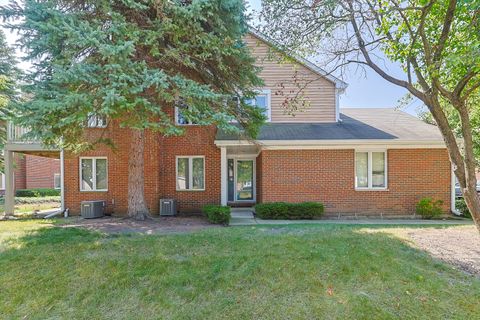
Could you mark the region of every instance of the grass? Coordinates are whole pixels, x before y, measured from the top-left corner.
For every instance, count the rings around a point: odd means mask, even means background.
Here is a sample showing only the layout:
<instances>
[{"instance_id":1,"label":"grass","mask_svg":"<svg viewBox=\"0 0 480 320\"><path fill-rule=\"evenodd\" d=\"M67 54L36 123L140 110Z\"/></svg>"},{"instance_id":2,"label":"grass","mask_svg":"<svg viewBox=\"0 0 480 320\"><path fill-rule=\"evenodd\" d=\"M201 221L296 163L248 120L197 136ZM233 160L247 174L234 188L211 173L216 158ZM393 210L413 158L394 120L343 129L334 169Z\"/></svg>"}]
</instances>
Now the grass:
<instances>
[{"instance_id":1,"label":"grass","mask_svg":"<svg viewBox=\"0 0 480 320\"><path fill-rule=\"evenodd\" d=\"M44 197L15 197L15 204L14 208L15 212L15 215L23 215L28 213L32 213L37 210L42 211L40 210L45 210L57 208L61 207L61 202L60 197L56 196L48 196ZM4 213L4 199L2 196L0 199L0 213Z\"/></svg>"},{"instance_id":2,"label":"grass","mask_svg":"<svg viewBox=\"0 0 480 320\"><path fill-rule=\"evenodd\" d=\"M0 222L0 318L55 319L280 319L347 318L363 319L424 318L472 319L480 315L480 280L457 271L387 234L363 232L361 227L338 225L304 225L215 228L195 233L171 235L107 235L74 228L59 228L46 221L30 221Z\"/></svg>"}]
</instances>

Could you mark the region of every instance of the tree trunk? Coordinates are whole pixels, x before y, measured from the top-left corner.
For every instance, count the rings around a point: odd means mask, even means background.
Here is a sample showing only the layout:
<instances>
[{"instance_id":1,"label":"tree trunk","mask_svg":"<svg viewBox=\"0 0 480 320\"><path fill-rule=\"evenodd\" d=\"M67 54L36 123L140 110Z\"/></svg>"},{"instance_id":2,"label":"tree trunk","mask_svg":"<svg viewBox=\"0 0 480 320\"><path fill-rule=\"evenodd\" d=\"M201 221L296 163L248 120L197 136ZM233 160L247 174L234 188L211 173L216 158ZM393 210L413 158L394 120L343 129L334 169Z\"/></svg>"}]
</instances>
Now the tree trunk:
<instances>
[{"instance_id":1,"label":"tree trunk","mask_svg":"<svg viewBox=\"0 0 480 320\"><path fill-rule=\"evenodd\" d=\"M463 192L464 199L471 214L475 224L480 233L480 203L476 188L474 188L473 193L470 189L472 188L465 188L464 187Z\"/></svg>"},{"instance_id":2,"label":"tree trunk","mask_svg":"<svg viewBox=\"0 0 480 320\"><path fill-rule=\"evenodd\" d=\"M128 168L128 216L137 220L144 220L150 217L148 209L146 205L144 194L144 140L145 134L144 130L140 130L132 129L130 150Z\"/></svg>"}]
</instances>

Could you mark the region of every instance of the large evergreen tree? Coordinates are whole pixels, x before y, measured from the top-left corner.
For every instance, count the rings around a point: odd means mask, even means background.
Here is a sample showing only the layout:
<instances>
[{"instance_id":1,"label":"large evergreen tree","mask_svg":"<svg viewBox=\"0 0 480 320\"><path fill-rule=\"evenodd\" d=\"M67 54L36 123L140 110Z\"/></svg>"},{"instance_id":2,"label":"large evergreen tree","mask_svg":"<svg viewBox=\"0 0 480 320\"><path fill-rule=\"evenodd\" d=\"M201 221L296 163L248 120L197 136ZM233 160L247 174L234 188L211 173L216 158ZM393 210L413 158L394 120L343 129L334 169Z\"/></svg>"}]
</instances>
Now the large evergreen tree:
<instances>
[{"instance_id":1,"label":"large evergreen tree","mask_svg":"<svg viewBox=\"0 0 480 320\"><path fill-rule=\"evenodd\" d=\"M0 31L0 149L3 149L7 136L6 130L7 119L10 114L9 110L9 106L11 102L16 100L17 96L17 91L15 90L20 73L18 68L16 66L16 60L15 51L7 44L5 35L1 29ZM2 153L0 156L0 169L3 173L4 163Z\"/></svg>"},{"instance_id":2,"label":"large evergreen tree","mask_svg":"<svg viewBox=\"0 0 480 320\"><path fill-rule=\"evenodd\" d=\"M54 144L73 151L82 150L100 141L86 142L84 135L84 124L89 115L94 114L118 121L120 125L132 129L132 134L129 164L128 215L143 220L148 214L143 192L143 155L145 130L152 130L167 135L175 135L184 132L175 123L168 111L178 100L190 107L183 112L189 120L204 125L215 125L226 130L237 130L231 120L236 120L247 133L254 136L263 120L261 112L243 101L254 94L253 89L261 84L254 62L241 38L247 30L243 0L70 0L28 0L21 4L14 1L1 9L1 15L10 22L9 27L18 30L21 36L19 43L26 51L26 57L34 66L23 89L30 99L26 102L17 105L19 123L32 129L32 135L39 137L47 144Z\"/></svg>"}]
</instances>

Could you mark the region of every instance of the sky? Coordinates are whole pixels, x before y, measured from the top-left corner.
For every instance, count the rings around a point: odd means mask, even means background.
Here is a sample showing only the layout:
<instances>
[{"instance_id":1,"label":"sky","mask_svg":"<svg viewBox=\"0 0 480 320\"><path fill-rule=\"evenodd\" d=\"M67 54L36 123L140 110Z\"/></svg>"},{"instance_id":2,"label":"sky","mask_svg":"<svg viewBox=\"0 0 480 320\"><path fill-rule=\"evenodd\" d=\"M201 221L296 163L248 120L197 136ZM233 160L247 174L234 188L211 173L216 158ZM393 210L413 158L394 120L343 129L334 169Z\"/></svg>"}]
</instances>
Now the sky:
<instances>
[{"instance_id":1,"label":"sky","mask_svg":"<svg viewBox=\"0 0 480 320\"><path fill-rule=\"evenodd\" d=\"M342 80L348 83L348 87L340 99L340 108L348 107L377 108L393 108L399 105L398 101L406 95L406 90L395 85L391 84L376 74L373 70L366 68L364 72L359 71L352 65L347 71ZM404 78L403 71L395 64L385 59L385 65L389 72L398 77ZM249 4L249 10L258 12L261 8L261 0L246 0ZM420 103L416 100L403 110L414 115L416 114L416 110ZM15 43L16 35L6 31L7 41L11 44ZM0 0L0 5L8 4L8 0ZM22 63L20 67L27 69L29 64Z\"/></svg>"}]
</instances>

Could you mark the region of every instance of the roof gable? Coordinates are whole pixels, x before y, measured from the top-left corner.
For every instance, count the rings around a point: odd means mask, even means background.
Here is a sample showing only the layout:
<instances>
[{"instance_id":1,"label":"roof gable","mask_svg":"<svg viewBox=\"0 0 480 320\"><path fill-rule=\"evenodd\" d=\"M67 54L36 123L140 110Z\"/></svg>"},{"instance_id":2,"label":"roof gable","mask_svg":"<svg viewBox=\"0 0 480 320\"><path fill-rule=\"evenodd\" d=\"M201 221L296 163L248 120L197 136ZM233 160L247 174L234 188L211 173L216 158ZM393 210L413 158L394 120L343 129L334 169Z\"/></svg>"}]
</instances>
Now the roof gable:
<instances>
[{"instance_id":1,"label":"roof gable","mask_svg":"<svg viewBox=\"0 0 480 320\"><path fill-rule=\"evenodd\" d=\"M293 52L285 52L285 50L280 49L280 44L274 40L270 38L256 29L250 26L249 28L249 32L251 35L267 44L269 46L279 50L288 57L292 59L296 62L302 65L308 69L330 81L335 84L336 89L345 90L349 84L330 74L326 71L306 59L301 57Z\"/></svg>"}]
</instances>

